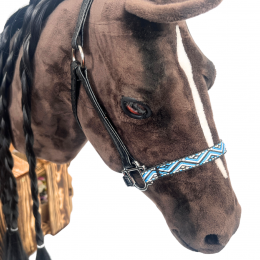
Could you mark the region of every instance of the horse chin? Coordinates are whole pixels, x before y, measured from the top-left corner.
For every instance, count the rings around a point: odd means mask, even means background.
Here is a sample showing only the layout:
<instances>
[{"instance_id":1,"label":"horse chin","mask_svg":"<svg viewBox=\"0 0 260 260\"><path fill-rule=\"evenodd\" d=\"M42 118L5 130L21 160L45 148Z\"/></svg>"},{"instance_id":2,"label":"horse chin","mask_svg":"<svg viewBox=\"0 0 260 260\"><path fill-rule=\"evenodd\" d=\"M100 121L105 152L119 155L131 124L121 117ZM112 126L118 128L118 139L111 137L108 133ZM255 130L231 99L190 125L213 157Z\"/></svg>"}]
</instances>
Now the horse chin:
<instances>
[{"instance_id":1,"label":"horse chin","mask_svg":"<svg viewBox=\"0 0 260 260\"><path fill-rule=\"evenodd\" d=\"M199 252L199 251L195 249L190 246L180 237L179 233L176 229L172 229L171 231L174 236L180 244L184 246L186 248L190 250L195 252Z\"/></svg>"},{"instance_id":2,"label":"horse chin","mask_svg":"<svg viewBox=\"0 0 260 260\"><path fill-rule=\"evenodd\" d=\"M180 244L184 246L186 248L190 250L195 252L199 252L205 254L214 254L219 252L226 246L224 246L220 244L212 246L212 248L202 248L196 249L192 247L182 239L177 229L171 229L171 232Z\"/></svg>"}]
</instances>

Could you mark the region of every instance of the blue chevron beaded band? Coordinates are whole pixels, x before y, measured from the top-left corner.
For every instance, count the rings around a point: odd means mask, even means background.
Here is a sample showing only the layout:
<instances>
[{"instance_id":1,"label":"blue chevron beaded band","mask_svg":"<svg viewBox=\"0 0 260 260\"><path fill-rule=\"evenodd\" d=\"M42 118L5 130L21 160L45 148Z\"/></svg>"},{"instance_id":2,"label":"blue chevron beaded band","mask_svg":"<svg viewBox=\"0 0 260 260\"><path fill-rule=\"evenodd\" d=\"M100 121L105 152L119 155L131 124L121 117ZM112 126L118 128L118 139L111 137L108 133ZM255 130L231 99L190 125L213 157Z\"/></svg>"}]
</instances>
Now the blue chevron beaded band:
<instances>
[{"instance_id":1,"label":"blue chevron beaded band","mask_svg":"<svg viewBox=\"0 0 260 260\"><path fill-rule=\"evenodd\" d=\"M227 151L225 145L222 140L220 143L216 145L205 150L190 156L186 157L170 162L165 163L152 168L145 171L142 176L144 180L147 184L150 184L155 180L161 177L173 174L191 169L202 165L215 160L219 158L224 155Z\"/></svg>"}]
</instances>

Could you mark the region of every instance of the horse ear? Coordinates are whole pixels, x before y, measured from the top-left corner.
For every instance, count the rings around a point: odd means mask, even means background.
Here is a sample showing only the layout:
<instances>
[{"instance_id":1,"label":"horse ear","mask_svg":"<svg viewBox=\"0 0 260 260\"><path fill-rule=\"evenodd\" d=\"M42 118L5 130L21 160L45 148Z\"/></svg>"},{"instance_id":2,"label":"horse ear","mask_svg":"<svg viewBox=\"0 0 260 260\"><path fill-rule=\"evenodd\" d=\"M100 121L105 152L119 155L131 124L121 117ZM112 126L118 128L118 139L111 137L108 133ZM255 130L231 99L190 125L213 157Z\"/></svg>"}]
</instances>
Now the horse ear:
<instances>
[{"instance_id":1,"label":"horse ear","mask_svg":"<svg viewBox=\"0 0 260 260\"><path fill-rule=\"evenodd\" d=\"M222 2L222 0L185 0L187 1L179 0L126 0L125 7L126 11L151 22L162 23L167 23L176 22L188 19L206 12L214 8Z\"/></svg>"}]
</instances>

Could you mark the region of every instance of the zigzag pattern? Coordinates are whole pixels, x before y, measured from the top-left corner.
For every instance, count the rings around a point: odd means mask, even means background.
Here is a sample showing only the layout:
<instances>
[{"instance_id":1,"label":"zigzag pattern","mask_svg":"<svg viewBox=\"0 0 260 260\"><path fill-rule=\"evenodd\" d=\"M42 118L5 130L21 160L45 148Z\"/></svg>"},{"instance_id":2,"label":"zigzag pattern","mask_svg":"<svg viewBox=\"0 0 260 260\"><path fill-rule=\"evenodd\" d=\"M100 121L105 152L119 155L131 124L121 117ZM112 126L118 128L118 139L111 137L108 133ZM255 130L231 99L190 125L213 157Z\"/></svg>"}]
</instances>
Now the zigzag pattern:
<instances>
[{"instance_id":1,"label":"zigzag pattern","mask_svg":"<svg viewBox=\"0 0 260 260\"><path fill-rule=\"evenodd\" d=\"M226 150L225 144L221 141L220 143L212 147L200 152L190 156L186 157L167 163L151 168L144 172L142 176L145 182L149 184L150 184L155 180L161 177L173 174L191 169L202 165L215 160L219 158L224 155L227 151Z\"/></svg>"}]
</instances>

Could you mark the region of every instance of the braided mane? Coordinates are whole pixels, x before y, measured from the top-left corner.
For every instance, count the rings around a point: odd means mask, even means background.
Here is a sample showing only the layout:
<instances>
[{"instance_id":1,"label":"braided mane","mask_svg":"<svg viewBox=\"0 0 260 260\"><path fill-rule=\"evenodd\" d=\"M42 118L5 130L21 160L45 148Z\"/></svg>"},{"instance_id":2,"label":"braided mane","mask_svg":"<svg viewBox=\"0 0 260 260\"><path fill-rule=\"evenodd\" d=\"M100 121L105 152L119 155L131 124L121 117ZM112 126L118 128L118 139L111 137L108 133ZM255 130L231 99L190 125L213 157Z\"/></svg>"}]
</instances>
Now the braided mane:
<instances>
[{"instance_id":1,"label":"braided mane","mask_svg":"<svg viewBox=\"0 0 260 260\"><path fill-rule=\"evenodd\" d=\"M13 166L13 159L9 149L12 140L12 136L10 124L10 117L8 112L10 87L12 82L16 63L20 49L23 48L23 56L20 63L20 75L22 86L22 104L23 118L24 122L23 126L26 143L26 154L29 165L29 176L31 180L31 190L33 202L33 212L35 219L36 242L39 248L37 254L37 259L50 259L48 254L44 246L44 238L41 226L41 216L39 212L37 177L35 170L36 164L36 158L33 150L34 138L33 132L31 126L31 92L33 84L33 77L34 73L33 64L34 56L44 23L49 16L63 0L31 0L28 5L20 9L8 19L3 32L0 35L0 127L0 192L3 212L8 230L6 234L4 250L3 260L19 260L28 259L24 251L18 231L12 232L17 229L18 209L18 197L16 180L12 172ZM12 38L13 40L12 46L9 48Z\"/></svg>"}]
</instances>

